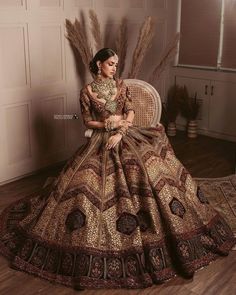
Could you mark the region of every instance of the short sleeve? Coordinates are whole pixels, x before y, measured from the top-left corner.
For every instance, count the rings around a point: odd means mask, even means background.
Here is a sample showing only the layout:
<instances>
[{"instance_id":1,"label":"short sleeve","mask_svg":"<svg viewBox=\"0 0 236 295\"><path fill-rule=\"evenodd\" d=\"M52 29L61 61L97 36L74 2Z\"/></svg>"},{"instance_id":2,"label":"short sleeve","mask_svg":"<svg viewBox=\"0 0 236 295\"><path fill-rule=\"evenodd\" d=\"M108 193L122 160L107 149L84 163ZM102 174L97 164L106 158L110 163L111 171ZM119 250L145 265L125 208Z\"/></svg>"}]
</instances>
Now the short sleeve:
<instances>
[{"instance_id":1,"label":"short sleeve","mask_svg":"<svg viewBox=\"0 0 236 295\"><path fill-rule=\"evenodd\" d=\"M91 105L88 95L85 92L83 88L80 93L80 104L81 112L83 119L84 124L86 125L87 122L93 120L92 114Z\"/></svg>"},{"instance_id":2,"label":"short sleeve","mask_svg":"<svg viewBox=\"0 0 236 295\"><path fill-rule=\"evenodd\" d=\"M124 113L128 114L129 111L133 110L135 114L134 104L133 106L133 101L130 90L128 86L126 86L125 95L124 111Z\"/></svg>"}]
</instances>

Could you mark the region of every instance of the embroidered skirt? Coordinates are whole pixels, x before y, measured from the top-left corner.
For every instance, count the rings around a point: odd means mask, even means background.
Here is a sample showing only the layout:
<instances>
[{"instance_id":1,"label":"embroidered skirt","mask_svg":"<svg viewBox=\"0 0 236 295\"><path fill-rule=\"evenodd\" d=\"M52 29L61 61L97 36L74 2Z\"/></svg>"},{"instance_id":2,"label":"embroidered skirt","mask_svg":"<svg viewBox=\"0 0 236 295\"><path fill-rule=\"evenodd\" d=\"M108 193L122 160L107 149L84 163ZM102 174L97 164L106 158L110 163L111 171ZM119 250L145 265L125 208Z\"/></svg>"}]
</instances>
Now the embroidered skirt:
<instances>
[{"instance_id":1,"label":"embroidered skirt","mask_svg":"<svg viewBox=\"0 0 236 295\"><path fill-rule=\"evenodd\" d=\"M156 128L142 128L135 126L130 127L128 132L114 149L106 150L105 145L112 132L108 133L101 130L94 130L92 137L76 151L53 182L44 190L13 203L5 209L0 218L0 252L9 259L11 267L33 274L45 279L76 288L144 288L167 280L177 275L191 277L195 270L205 266L218 257L226 255L236 242L230 227L218 212L213 209L193 179L176 157L165 133L162 125Z\"/></svg>"}]
</instances>

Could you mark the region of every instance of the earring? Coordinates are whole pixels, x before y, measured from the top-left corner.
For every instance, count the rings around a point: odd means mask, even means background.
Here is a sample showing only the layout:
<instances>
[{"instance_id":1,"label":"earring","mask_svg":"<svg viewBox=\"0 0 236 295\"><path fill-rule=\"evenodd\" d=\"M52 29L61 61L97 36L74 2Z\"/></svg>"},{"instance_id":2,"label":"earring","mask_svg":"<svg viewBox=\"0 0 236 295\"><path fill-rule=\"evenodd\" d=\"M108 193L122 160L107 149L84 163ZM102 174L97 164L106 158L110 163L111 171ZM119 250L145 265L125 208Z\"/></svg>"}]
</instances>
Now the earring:
<instances>
[{"instance_id":1,"label":"earring","mask_svg":"<svg viewBox=\"0 0 236 295\"><path fill-rule=\"evenodd\" d=\"M98 71L97 75L99 79L101 76L101 68L99 68Z\"/></svg>"}]
</instances>

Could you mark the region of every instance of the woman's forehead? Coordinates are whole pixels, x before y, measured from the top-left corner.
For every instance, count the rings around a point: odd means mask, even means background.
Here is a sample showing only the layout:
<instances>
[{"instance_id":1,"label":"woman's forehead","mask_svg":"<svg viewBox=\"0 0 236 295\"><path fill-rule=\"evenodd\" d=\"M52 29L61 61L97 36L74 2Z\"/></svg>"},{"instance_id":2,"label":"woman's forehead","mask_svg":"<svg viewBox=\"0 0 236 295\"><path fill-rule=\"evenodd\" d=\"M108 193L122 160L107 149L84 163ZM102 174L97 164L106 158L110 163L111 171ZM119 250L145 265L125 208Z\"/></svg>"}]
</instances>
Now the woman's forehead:
<instances>
[{"instance_id":1,"label":"woman's forehead","mask_svg":"<svg viewBox=\"0 0 236 295\"><path fill-rule=\"evenodd\" d=\"M119 56L115 55L110 57L106 60L109 62L112 62L117 63L118 61L118 57Z\"/></svg>"}]
</instances>

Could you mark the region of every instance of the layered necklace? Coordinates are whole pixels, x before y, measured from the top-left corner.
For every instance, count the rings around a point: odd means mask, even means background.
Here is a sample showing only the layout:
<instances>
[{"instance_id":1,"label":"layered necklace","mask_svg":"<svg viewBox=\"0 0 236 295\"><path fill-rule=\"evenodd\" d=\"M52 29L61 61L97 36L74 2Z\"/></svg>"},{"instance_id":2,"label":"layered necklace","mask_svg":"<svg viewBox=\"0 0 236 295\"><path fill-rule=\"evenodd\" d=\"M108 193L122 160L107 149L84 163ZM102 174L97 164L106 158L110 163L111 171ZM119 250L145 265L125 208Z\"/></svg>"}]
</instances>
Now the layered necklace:
<instances>
[{"instance_id":1,"label":"layered necklace","mask_svg":"<svg viewBox=\"0 0 236 295\"><path fill-rule=\"evenodd\" d=\"M94 80L91 84L90 83L92 92L98 93L97 94L97 98L106 100L105 107L106 110L112 113L115 113L117 108L117 102L113 100L111 100L112 96L116 94L116 81L112 78L107 78L109 79L100 80L98 79Z\"/></svg>"}]
</instances>

